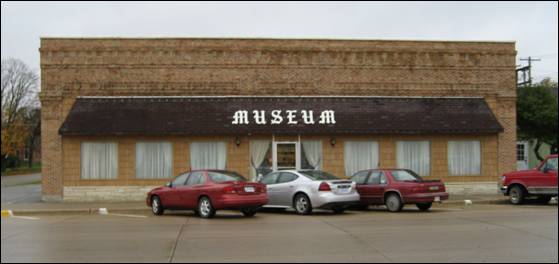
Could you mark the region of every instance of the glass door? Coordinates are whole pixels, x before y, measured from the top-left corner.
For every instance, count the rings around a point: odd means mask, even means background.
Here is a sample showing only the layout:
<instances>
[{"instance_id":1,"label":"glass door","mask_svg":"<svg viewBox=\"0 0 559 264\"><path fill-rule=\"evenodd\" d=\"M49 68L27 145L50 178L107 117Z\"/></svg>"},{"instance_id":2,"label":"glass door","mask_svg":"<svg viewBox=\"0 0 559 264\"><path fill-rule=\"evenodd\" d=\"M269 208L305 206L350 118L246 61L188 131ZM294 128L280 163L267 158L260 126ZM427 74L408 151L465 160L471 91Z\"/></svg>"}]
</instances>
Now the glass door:
<instances>
[{"instance_id":1,"label":"glass door","mask_svg":"<svg viewBox=\"0 0 559 264\"><path fill-rule=\"evenodd\" d=\"M300 170L300 146L298 142L274 142L273 147L273 171L282 170Z\"/></svg>"}]
</instances>

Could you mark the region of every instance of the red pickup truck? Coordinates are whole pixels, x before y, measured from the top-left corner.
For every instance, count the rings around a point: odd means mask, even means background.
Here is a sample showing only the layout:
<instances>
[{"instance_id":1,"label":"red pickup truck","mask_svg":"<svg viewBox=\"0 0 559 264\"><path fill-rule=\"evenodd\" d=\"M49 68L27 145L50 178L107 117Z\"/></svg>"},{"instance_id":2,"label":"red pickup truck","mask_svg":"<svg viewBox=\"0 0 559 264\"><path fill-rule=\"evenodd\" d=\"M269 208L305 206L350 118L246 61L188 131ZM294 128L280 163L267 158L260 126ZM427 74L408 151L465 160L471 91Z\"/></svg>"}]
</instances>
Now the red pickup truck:
<instances>
[{"instance_id":1,"label":"red pickup truck","mask_svg":"<svg viewBox=\"0 0 559 264\"><path fill-rule=\"evenodd\" d=\"M532 169L507 173L502 176L499 182L499 189L504 195L509 196L512 204L522 204L527 197L537 197L538 201L544 203L548 203L551 199L553 197L558 195L558 179L557 181L558 154L548 156L538 167Z\"/></svg>"}]
</instances>

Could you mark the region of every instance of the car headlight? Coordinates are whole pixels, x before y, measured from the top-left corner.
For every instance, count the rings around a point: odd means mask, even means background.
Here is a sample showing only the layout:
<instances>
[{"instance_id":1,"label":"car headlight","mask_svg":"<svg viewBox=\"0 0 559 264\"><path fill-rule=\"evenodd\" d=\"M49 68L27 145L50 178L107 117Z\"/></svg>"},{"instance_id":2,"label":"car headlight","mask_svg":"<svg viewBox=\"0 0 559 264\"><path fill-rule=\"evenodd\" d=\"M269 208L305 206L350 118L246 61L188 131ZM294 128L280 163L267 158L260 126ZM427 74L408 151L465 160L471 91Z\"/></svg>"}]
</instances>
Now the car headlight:
<instances>
[{"instance_id":1,"label":"car headlight","mask_svg":"<svg viewBox=\"0 0 559 264\"><path fill-rule=\"evenodd\" d=\"M500 177L500 181L503 182L505 182L506 178L506 176L504 175Z\"/></svg>"}]
</instances>

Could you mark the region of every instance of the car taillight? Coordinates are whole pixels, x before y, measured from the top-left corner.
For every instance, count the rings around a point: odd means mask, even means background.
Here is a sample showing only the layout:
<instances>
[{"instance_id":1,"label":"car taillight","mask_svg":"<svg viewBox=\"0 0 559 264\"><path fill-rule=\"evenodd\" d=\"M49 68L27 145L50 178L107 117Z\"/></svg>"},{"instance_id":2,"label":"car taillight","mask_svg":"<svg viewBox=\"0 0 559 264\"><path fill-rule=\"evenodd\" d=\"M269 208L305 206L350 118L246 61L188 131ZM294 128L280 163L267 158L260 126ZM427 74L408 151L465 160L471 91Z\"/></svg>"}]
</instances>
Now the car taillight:
<instances>
[{"instance_id":1,"label":"car taillight","mask_svg":"<svg viewBox=\"0 0 559 264\"><path fill-rule=\"evenodd\" d=\"M322 182L319 187L319 191L331 191L331 189L328 183L324 182Z\"/></svg>"},{"instance_id":2,"label":"car taillight","mask_svg":"<svg viewBox=\"0 0 559 264\"><path fill-rule=\"evenodd\" d=\"M233 194L237 193L237 192L233 186L226 186L225 188L224 186L223 192L226 194Z\"/></svg>"}]
</instances>

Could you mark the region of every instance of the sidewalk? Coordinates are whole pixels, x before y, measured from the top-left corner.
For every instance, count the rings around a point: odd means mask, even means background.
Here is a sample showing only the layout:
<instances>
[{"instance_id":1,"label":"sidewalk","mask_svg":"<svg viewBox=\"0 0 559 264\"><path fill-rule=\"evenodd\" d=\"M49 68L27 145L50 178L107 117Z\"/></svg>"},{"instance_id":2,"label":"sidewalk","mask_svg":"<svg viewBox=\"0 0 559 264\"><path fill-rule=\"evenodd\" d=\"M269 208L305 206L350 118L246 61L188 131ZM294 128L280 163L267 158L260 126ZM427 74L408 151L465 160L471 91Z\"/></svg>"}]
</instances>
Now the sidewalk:
<instances>
[{"instance_id":1,"label":"sidewalk","mask_svg":"<svg viewBox=\"0 0 559 264\"><path fill-rule=\"evenodd\" d=\"M2 204L2 210L10 210L15 214L54 214L58 213L77 214L90 214L98 212L99 208L106 208L110 212L149 212L150 208L143 202L113 202L77 203L67 203L63 202L57 203L47 203L43 202L31 203ZM458 196L451 196L452 199L442 202L441 206L449 206L453 207L464 206L464 200L471 200L473 205L480 204L508 204L508 198L504 196L495 194L497 195Z\"/></svg>"}]
</instances>

